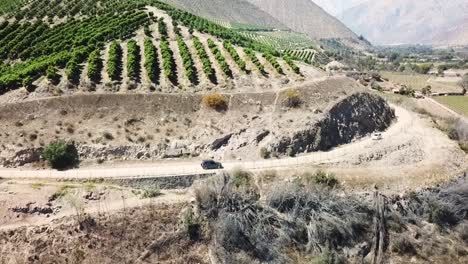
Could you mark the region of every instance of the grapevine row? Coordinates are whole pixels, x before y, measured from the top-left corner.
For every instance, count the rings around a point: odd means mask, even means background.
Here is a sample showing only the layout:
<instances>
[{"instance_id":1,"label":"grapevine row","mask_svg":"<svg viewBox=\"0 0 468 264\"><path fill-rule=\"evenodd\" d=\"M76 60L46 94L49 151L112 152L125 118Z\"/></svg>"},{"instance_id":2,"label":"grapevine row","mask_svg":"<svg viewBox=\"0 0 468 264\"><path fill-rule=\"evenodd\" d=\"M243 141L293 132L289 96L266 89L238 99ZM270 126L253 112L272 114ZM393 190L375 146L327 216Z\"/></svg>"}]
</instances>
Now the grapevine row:
<instances>
[{"instance_id":1,"label":"grapevine row","mask_svg":"<svg viewBox=\"0 0 468 264\"><path fill-rule=\"evenodd\" d=\"M287 63L294 73L299 74L300 74L300 69L294 62L290 56L286 55L284 56L283 57L284 61Z\"/></svg>"},{"instance_id":2,"label":"grapevine row","mask_svg":"<svg viewBox=\"0 0 468 264\"><path fill-rule=\"evenodd\" d=\"M145 61L144 66L148 75L148 77L152 82L157 83L159 78L159 70L157 54L157 50L150 38L146 38L144 42Z\"/></svg>"},{"instance_id":3,"label":"grapevine row","mask_svg":"<svg viewBox=\"0 0 468 264\"><path fill-rule=\"evenodd\" d=\"M203 70L208 79L214 83L216 83L217 82L215 72L213 68L212 69L212 64L204 46L200 40L199 38L194 36L193 38L193 42L198 55L201 61L203 66Z\"/></svg>"},{"instance_id":4,"label":"grapevine row","mask_svg":"<svg viewBox=\"0 0 468 264\"><path fill-rule=\"evenodd\" d=\"M95 82L99 82L101 78L101 72L103 67L103 63L101 57L99 49L95 50L89 54L87 61L88 66L88 70L87 74L89 79Z\"/></svg>"},{"instance_id":5,"label":"grapevine row","mask_svg":"<svg viewBox=\"0 0 468 264\"><path fill-rule=\"evenodd\" d=\"M120 79L121 72L122 54L122 49L120 45L117 41L113 41L110 46L108 55L107 70L108 75L111 80L116 81Z\"/></svg>"},{"instance_id":6,"label":"grapevine row","mask_svg":"<svg viewBox=\"0 0 468 264\"><path fill-rule=\"evenodd\" d=\"M198 82L197 77L197 73L196 71L194 62L191 54L188 47L184 41L181 36L177 36L177 42L180 54L182 58L183 63L187 78L194 84L196 85Z\"/></svg>"},{"instance_id":7,"label":"grapevine row","mask_svg":"<svg viewBox=\"0 0 468 264\"><path fill-rule=\"evenodd\" d=\"M242 71L246 72L246 64L244 60L243 61L234 47L230 42L225 41L223 44L224 47L228 52L235 62L239 67Z\"/></svg>"},{"instance_id":8,"label":"grapevine row","mask_svg":"<svg viewBox=\"0 0 468 264\"><path fill-rule=\"evenodd\" d=\"M264 67L257 57L254 51L250 49L247 48L243 50L247 56L261 73L263 74L265 73L265 69Z\"/></svg>"},{"instance_id":9,"label":"grapevine row","mask_svg":"<svg viewBox=\"0 0 468 264\"><path fill-rule=\"evenodd\" d=\"M232 72L224 57L216 44L213 40L209 39L208 40L208 45L215 57L218 62L219 63L222 70L226 75L232 78Z\"/></svg>"},{"instance_id":10,"label":"grapevine row","mask_svg":"<svg viewBox=\"0 0 468 264\"><path fill-rule=\"evenodd\" d=\"M171 82L175 83L177 82L176 78L175 69L176 68L172 50L171 49L168 40L165 38L163 38L160 43L160 47L163 61L163 69L165 77L169 79Z\"/></svg>"},{"instance_id":11,"label":"grapevine row","mask_svg":"<svg viewBox=\"0 0 468 264\"><path fill-rule=\"evenodd\" d=\"M135 81L139 79L140 65L140 48L135 40L130 40L127 45L127 72L129 79Z\"/></svg>"},{"instance_id":12,"label":"grapevine row","mask_svg":"<svg viewBox=\"0 0 468 264\"><path fill-rule=\"evenodd\" d=\"M280 65L275 57L270 54L266 53L262 55L274 68L279 74L284 74L282 67Z\"/></svg>"}]
</instances>

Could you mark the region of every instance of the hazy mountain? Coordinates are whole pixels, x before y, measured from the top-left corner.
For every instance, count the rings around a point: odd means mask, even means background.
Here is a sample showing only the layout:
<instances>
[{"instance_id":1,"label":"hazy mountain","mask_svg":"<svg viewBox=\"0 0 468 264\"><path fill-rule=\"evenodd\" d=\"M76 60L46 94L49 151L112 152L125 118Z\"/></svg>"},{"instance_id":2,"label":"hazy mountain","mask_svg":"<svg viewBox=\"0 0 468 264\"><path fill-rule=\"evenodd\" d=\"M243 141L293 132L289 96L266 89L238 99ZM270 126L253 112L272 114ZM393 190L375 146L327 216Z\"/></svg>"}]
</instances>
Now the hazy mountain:
<instances>
[{"instance_id":1,"label":"hazy mountain","mask_svg":"<svg viewBox=\"0 0 468 264\"><path fill-rule=\"evenodd\" d=\"M346 10L356 6L368 0L310 0L312 1L322 8L331 15L336 16Z\"/></svg>"},{"instance_id":2,"label":"hazy mountain","mask_svg":"<svg viewBox=\"0 0 468 264\"><path fill-rule=\"evenodd\" d=\"M247 0L275 18L279 21L295 31L307 34L308 35L313 38L357 38L356 34L354 33L336 18L326 12L316 4L309 0Z\"/></svg>"},{"instance_id":3,"label":"hazy mountain","mask_svg":"<svg viewBox=\"0 0 468 264\"><path fill-rule=\"evenodd\" d=\"M362 34L372 42L379 44L412 44L416 43L446 45L447 44L468 44L468 0L451 0L447 1L437 0L370 0L345 11L338 16L343 22L357 33Z\"/></svg>"},{"instance_id":4,"label":"hazy mountain","mask_svg":"<svg viewBox=\"0 0 468 264\"><path fill-rule=\"evenodd\" d=\"M209 19L218 20L229 22L257 25L280 29L289 29L285 25L267 13L245 0L162 0L179 8Z\"/></svg>"}]
</instances>

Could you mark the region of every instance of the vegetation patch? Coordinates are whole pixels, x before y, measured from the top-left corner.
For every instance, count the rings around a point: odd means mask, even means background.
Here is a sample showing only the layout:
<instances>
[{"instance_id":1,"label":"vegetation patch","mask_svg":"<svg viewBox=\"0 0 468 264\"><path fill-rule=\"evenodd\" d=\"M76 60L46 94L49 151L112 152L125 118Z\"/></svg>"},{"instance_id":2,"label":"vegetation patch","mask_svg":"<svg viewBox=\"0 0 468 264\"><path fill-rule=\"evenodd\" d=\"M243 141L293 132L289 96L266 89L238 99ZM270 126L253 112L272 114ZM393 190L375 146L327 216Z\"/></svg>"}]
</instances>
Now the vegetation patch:
<instances>
[{"instance_id":1,"label":"vegetation patch","mask_svg":"<svg viewBox=\"0 0 468 264\"><path fill-rule=\"evenodd\" d=\"M300 106L302 102L302 101L300 97L299 91L295 90L297 89L288 89L285 94L284 105L287 107L292 108L296 108Z\"/></svg>"},{"instance_id":2,"label":"vegetation patch","mask_svg":"<svg viewBox=\"0 0 468 264\"><path fill-rule=\"evenodd\" d=\"M203 98L203 104L208 107L214 109L218 111L223 111L227 110L228 104L227 106L227 101L224 95L222 95L217 93L213 93L211 94L205 95Z\"/></svg>"},{"instance_id":3,"label":"vegetation patch","mask_svg":"<svg viewBox=\"0 0 468 264\"><path fill-rule=\"evenodd\" d=\"M57 169L65 169L74 166L78 163L79 159L77 151L74 145L65 143L64 141L57 141L46 146L43 151L42 156L48 163L52 168Z\"/></svg>"}]
</instances>

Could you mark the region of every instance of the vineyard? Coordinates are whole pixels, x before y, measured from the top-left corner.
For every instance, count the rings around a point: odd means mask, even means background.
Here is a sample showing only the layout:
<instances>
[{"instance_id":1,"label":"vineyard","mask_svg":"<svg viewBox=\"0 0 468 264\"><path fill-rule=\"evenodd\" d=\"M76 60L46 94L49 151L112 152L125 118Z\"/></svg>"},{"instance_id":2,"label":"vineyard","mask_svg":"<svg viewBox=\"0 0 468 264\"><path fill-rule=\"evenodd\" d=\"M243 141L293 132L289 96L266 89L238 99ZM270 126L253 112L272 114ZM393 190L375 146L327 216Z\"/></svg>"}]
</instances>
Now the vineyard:
<instances>
[{"instance_id":1,"label":"vineyard","mask_svg":"<svg viewBox=\"0 0 468 264\"><path fill-rule=\"evenodd\" d=\"M117 85L132 82L141 87L153 87L164 84L176 87L186 84L193 86L201 85L200 74L204 74L211 85L217 85L219 80L235 79L232 66L236 66L244 75L249 75L252 68L257 68L263 77L268 72L258 58L263 56L277 73L284 75L284 70L279 61L283 60L294 72L299 73L298 67L293 60L305 60L300 56L290 53L288 59L282 58L282 54L273 46L249 37L237 30L225 27L155 0L126 1L56 0L49 1L41 0L12 0L0 2L0 13L4 19L0 23L0 56L4 62L0 64L0 94L24 87L29 91L33 91L47 80L49 85L58 85L64 82L78 88L84 84L84 80L95 85ZM167 17L159 17L147 9L148 4L165 13ZM187 82L179 82L185 78Z\"/></svg>"}]
</instances>

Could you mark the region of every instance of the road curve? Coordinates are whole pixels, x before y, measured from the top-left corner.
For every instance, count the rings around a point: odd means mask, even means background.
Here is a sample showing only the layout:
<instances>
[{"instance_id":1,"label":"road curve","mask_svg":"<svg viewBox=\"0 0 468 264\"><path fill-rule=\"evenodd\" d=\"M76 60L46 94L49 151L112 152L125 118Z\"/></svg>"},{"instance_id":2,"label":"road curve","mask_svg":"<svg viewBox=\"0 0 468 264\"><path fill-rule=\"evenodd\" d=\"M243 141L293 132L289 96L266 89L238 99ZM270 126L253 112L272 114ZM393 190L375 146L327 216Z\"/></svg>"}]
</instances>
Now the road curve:
<instances>
[{"instance_id":1,"label":"road curve","mask_svg":"<svg viewBox=\"0 0 468 264\"><path fill-rule=\"evenodd\" d=\"M199 175L208 173L202 169L199 161L187 162L189 161L171 162L162 162L141 164L120 166L93 168L83 168L64 171L46 170L0 169L0 178L11 179L70 179L117 178L161 177L188 175ZM223 165L226 170L230 170L239 167L249 170L257 170L289 168L302 165L324 165L350 159L359 155L363 155L380 145L381 141L374 141L369 136L352 143L338 147L328 152L316 152L297 157L271 160L249 161L224 161ZM383 134L384 141L392 142L397 139L401 138L402 134L410 135L414 133L414 123L418 116L400 107L394 106L395 107L397 119Z\"/></svg>"}]
</instances>

